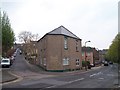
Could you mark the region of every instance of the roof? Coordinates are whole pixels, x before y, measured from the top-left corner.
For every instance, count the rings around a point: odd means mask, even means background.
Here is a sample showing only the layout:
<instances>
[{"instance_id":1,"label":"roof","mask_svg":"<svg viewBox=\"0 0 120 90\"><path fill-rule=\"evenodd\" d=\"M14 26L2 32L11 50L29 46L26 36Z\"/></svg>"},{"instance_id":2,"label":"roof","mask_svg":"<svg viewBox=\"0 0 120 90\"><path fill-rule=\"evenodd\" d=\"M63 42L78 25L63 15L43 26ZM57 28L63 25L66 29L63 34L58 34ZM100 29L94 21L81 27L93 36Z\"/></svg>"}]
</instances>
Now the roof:
<instances>
[{"instance_id":1,"label":"roof","mask_svg":"<svg viewBox=\"0 0 120 90\"><path fill-rule=\"evenodd\" d=\"M64 35L78 39L81 39L67 29L63 26L61 24L61 26L55 29L48 33L46 34L51 35Z\"/></svg>"},{"instance_id":2,"label":"roof","mask_svg":"<svg viewBox=\"0 0 120 90\"><path fill-rule=\"evenodd\" d=\"M93 48L89 47L82 47L82 51L85 52L83 51L92 52L93 50Z\"/></svg>"}]
</instances>

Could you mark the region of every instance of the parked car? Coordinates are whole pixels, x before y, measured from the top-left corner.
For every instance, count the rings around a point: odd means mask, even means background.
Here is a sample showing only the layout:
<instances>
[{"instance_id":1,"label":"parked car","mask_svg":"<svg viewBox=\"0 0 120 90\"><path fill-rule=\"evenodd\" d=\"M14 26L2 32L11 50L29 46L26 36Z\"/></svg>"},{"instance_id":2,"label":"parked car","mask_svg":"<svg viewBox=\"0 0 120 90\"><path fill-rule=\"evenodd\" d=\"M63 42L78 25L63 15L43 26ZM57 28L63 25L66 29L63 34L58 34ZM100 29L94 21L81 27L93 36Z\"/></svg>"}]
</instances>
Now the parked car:
<instances>
[{"instance_id":1,"label":"parked car","mask_svg":"<svg viewBox=\"0 0 120 90\"><path fill-rule=\"evenodd\" d=\"M111 61L109 61L109 64L113 64L113 62Z\"/></svg>"},{"instance_id":2,"label":"parked car","mask_svg":"<svg viewBox=\"0 0 120 90\"><path fill-rule=\"evenodd\" d=\"M10 60L11 65L12 65L15 59L15 58L16 57L12 56L11 55Z\"/></svg>"},{"instance_id":3,"label":"parked car","mask_svg":"<svg viewBox=\"0 0 120 90\"><path fill-rule=\"evenodd\" d=\"M22 51L20 49L19 54L22 54Z\"/></svg>"},{"instance_id":4,"label":"parked car","mask_svg":"<svg viewBox=\"0 0 120 90\"><path fill-rule=\"evenodd\" d=\"M16 57L16 54L18 53L14 52L13 56Z\"/></svg>"},{"instance_id":5,"label":"parked car","mask_svg":"<svg viewBox=\"0 0 120 90\"><path fill-rule=\"evenodd\" d=\"M108 66L108 62L106 60L104 63L104 66Z\"/></svg>"},{"instance_id":6,"label":"parked car","mask_svg":"<svg viewBox=\"0 0 120 90\"><path fill-rule=\"evenodd\" d=\"M10 59L8 58L3 58L1 61L2 68L3 67L8 67L9 69L11 62L10 64Z\"/></svg>"},{"instance_id":7,"label":"parked car","mask_svg":"<svg viewBox=\"0 0 120 90\"><path fill-rule=\"evenodd\" d=\"M92 67L96 66L94 64L90 64L91 68Z\"/></svg>"},{"instance_id":8,"label":"parked car","mask_svg":"<svg viewBox=\"0 0 120 90\"><path fill-rule=\"evenodd\" d=\"M15 57L13 56L11 56L11 60L15 60Z\"/></svg>"}]
</instances>

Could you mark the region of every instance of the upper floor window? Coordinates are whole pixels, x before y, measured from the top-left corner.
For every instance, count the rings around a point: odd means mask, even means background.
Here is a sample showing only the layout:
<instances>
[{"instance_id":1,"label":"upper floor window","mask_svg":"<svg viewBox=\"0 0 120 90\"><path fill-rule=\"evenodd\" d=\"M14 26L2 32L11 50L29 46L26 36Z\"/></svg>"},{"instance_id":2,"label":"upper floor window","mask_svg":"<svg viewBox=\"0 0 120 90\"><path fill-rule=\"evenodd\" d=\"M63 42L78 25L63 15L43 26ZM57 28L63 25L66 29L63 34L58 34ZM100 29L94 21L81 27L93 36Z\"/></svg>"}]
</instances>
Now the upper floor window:
<instances>
[{"instance_id":1,"label":"upper floor window","mask_svg":"<svg viewBox=\"0 0 120 90\"><path fill-rule=\"evenodd\" d=\"M79 50L78 45L78 40L76 40L76 52L80 51Z\"/></svg>"},{"instance_id":2,"label":"upper floor window","mask_svg":"<svg viewBox=\"0 0 120 90\"><path fill-rule=\"evenodd\" d=\"M91 55L89 51L87 54L89 57Z\"/></svg>"},{"instance_id":3,"label":"upper floor window","mask_svg":"<svg viewBox=\"0 0 120 90\"><path fill-rule=\"evenodd\" d=\"M64 49L68 49L68 40L67 36L64 36Z\"/></svg>"},{"instance_id":4,"label":"upper floor window","mask_svg":"<svg viewBox=\"0 0 120 90\"><path fill-rule=\"evenodd\" d=\"M84 56L84 52L82 52L82 56Z\"/></svg>"},{"instance_id":5,"label":"upper floor window","mask_svg":"<svg viewBox=\"0 0 120 90\"><path fill-rule=\"evenodd\" d=\"M44 58L44 66L46 66L46 58Z\"/></svg>"}]
</instances>

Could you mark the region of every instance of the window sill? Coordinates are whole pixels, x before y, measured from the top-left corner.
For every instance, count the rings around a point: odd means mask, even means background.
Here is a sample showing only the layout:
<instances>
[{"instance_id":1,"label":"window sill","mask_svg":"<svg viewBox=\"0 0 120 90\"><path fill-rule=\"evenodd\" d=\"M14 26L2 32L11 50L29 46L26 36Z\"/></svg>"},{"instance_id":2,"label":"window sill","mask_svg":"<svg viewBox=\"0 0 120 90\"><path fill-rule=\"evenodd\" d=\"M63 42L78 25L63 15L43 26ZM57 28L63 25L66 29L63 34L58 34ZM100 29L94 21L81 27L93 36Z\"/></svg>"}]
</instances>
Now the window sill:
<instances>
[{"instance_id":1,"label":"window sill","mask_svg":"<svg viewBox=\"0 0 120 90\"><path fill-rule=\"evenodd\" d=\"M68 50L68 48L63 48L66 50Z\"/></svg>"},{"instance_id":2,"label":"window sill","mask_svg":"<svg viewBox=\"0 0 120 90\"><path fill-rule=\"evenodd\" d=\"M66 64L65 64L62 66L70 66Z\"/></svg>"}]
</instances>

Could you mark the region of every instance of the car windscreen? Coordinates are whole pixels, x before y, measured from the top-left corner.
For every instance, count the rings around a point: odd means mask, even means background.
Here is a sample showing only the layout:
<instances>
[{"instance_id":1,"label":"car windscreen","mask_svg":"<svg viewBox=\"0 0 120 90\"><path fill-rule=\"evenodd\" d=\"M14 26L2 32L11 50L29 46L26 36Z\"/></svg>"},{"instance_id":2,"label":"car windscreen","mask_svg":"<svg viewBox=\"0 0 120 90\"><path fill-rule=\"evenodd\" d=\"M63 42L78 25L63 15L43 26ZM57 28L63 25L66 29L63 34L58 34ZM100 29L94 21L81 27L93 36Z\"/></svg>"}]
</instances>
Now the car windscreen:
<instances>
[{"instance_id":1,"label":"car windscreen","mask_svg":"<svg viewBox=\"0 0 120 90\"><path fill-rule=\"evenodd\" d=\"M2 60L2 62L3 62L5 63L10 61L6 60Z\"/></svg>"}]
</instances>

